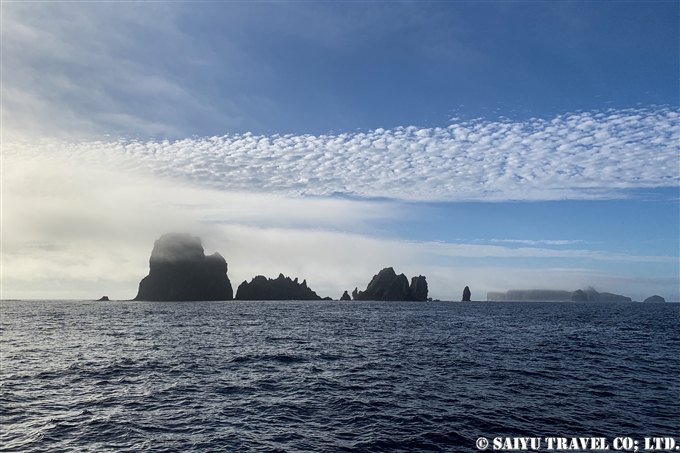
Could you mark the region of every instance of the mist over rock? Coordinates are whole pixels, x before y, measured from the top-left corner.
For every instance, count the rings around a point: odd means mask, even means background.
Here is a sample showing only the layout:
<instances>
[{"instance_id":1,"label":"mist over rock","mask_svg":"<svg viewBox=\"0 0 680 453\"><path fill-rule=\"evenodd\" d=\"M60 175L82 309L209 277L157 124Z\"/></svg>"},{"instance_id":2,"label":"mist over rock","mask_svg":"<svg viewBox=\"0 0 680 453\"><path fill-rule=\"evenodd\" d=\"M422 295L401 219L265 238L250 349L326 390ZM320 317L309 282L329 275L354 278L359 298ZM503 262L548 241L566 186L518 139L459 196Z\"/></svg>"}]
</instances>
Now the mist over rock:
<instances>
[{"instance_id":1,"label":"mist over rock","mask_svg":"<svg viewBox=\"0 0 680 453\"><path fill-rule=\"evenodd\" d=\"M471 292L468 286L465 286L464 291L463 289L462 300L460 301L467 302L471 301Z\"/></svg>"},{"instance_id":2,"label":"mist over rock","mask_svg":"<svg viewBox=\"0 0 680 453\"><path fill-rule=\"evenodd\" d=\"M491 292L487 293L487 300L490 301L570 301L571 299L572 292L559 290L553 290L535 289L533 290L509 290L505 293L497 292Z\"/></svg>"},{"instance_id":3,"label":"mist over rock","mask_svg":"<svg viewBox=\"0 0 680 453\"><path fill-rule=\"evenodd\" d=\"M588 297L588 301L595 302L630 302L633 300L631 298L626 296L605 292L597 292L593 287L589 287L584 290Z\"/></svg>"},{"instance_id":4,"label":"mist over rock","mask_svg":"<svg viewBox=\"0 0 680 453\"><path fill-rule=\"evenodd\" d=\"M579 289L579 290L574 291L570 297L571 302L572 301L582 302L586 302L589 300L587 295L584 291Z\"/></svg>"},{"instance_id":5,"label":"mist over rock","mask_svg":"<svg viewBox=\"0 0 680 453\"><path fill-rule=\"evenodd\" d=\"M190 301L213 300L231 300L233 296L233 290L227 275L227 262L218 252L206 257L200 238L184 233L169 233L163 235L155 241L149 262L150 269L148 275L141 280L138 293L134 300L143 301Z\"/></svg>"},{"instance_id":6,"label":"mist over rock","mask_svg":"<svg viewBox=\"0 0 680 453\"><path fill-rule=\"evenodd\" d=\"M487 301L543 301L547 302L566 301L611 302L630 302L633 300L626 296L605 292L597 292L593 287L589 287L584 290L577 290L573 292L558 290L535 289L531 290L509 290L505 293L501 292L487 292Z\"/></svg>"},{"instance_id":7,"label":"mist over rock","mask_svg":"<svg viewBox=\"0 0 680 453\"><path fill-rule=\"evenodd\" d=\"M238 286L235 300L323 300L312 289L307 286L306 280L299 284L297 277L293 280L280 274L277 279L269 279L260 275L253 278L249 284L246 280Z\"/></svg>"},{"instance_id":8,"label":"mist over rock","mask_svg":"<svg viewBox=\"0 0 680 453\"><path fill-rule=\"evenodd\" d=\"M647 303L651 303L666 302L664 298L660 296L656 295L654 295L647 298L642 302Z\"/></svg>"},{"instance_id":9,"label":"mist over rock","mask_svg":"<svg viewBox=\"0 0 680 453\"><path fill-rule=\"evenodd\" d=\"M352 294L354 300L395 301L423 301L427 300L427 283L424 276L413 277L410 286L407 277L403 274L397 275L392 267L388 267L381 270L378 274L374 275L364 291L359 291L356 287Z\"/></svg>"}]
</instances>

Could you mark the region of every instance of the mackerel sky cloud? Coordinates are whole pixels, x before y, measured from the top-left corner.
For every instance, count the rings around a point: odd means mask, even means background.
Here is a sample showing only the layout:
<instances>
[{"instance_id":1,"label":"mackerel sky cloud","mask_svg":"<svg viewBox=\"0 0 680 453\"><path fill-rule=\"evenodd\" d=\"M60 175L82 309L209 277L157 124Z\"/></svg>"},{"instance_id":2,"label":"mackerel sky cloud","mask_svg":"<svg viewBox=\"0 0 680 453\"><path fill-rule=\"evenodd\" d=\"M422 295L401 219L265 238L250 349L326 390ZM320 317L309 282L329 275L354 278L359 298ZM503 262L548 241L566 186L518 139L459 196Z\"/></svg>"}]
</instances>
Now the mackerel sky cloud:
<instances>
[{"instance_id":1,"label":"mackerel sky cloud","mask_svg":"<svg viewBox=\"0 0 680 453\"><path fill-rule=\"evenodd\" d=\"M680 139L677 112L667 108L610 110L600 113L576 113L545 120L539 119L523 122L478 120L434 128L402 127L390 130L378 129L369 132L334 135L290 135L258 136L249 133L171 141L85 142L70 145L42 144L32 150L39 155L47 148L84 161L118 163L131 169L142 168L160 176L227 191L272 193L290 196L328 196L337 195L366 198L386 198L413 201L471 201L589 199L622 197L621 189L673 187L678 185L678 143ZM27 153L25 144L14 153Z\"/></svg>"}]
</instances>

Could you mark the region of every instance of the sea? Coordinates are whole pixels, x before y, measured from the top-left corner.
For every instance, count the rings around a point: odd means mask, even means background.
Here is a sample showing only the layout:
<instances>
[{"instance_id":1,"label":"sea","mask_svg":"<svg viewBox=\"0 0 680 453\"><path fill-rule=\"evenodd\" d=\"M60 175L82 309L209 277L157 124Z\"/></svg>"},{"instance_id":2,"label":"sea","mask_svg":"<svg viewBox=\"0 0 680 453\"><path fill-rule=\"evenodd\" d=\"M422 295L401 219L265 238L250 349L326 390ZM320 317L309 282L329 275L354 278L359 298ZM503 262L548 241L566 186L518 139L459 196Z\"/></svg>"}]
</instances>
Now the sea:
<instances>
[{"instance_id":1,"label":"sea","mask_svg":"<svg viewBox=\"0 0 680 453\"><path fill-rule=\"evenodd\" d=\"M574 450L573 438L602 439L611 451L645 451L645 442L661 451L680 451L680 304L604 303L235 301L221 302L37 301L3 301L0 306L1 359L0 380L0 452L474 452L484 450L532 450L531 444L512 439L540 439L534 451ZM673 440L678 448L654 441L658 437ZM598 451L592 443L578 451ZM549 449L548 439L566 439L558 442Z\"/></svg>"}]
</instances>

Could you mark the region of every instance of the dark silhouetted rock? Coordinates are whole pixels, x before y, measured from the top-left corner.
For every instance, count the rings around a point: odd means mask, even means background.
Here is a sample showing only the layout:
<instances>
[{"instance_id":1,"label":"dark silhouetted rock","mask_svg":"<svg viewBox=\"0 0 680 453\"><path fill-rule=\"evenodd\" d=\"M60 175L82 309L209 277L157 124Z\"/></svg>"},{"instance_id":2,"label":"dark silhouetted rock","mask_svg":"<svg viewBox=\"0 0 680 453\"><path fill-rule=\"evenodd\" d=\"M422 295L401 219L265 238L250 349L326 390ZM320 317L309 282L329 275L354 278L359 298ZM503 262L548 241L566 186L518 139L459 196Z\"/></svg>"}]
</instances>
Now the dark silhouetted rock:
<instances>
[{"instance_id":1,"label":"dark silhouetted rock","mask_svg":"<svg viewBox=\"0 0 680 453\"><path fill-rule=\"evenodd\" d=\"M587 295L584 291L580 289L575 291L571 294L570 299L571 301L580 302L586 302L589 300Z\"/></svg>"},{"instance_id":2,"label":"dark silhouetted rock","mask_svg":"<svg viewBox=\"0 0 680 453\"><path fill-rule=\"evenodd\" d=\"M327 296L325 297L323 297L322 300L327 301L332 301L333 299L331 297Z\"/></svg>"},{"instance_id":3,"label":"dark silhouetted rock","mask_svg":"<svg viewBox=\"0 0 680 453\"><path fill-rule=\"evenodd\" d=\"M664 298L660 296L656 295L654 295L647 298L642 302L647 303L649 303L666 302Z\"/></svg>"},{"instance_id":4,"label":"dark silhouetted rock","mask_svg":"<svg viewBox=\"0 0 680 453\"><path fill-rule=\"evenodd\" d=\"M102 296L101 298L96 301L108 301L110 300L108 296Z\"/></svg>"},{"instance_id":5,"label":"dark silhouetted rock","mask_svg":"<svg viewBox=\"0 0 680 453\"><path fill-rule=\"evenodd\" d=\"M382 300L391 301L404 301L413 300L410 290L409 283L407 277L403 274L399 274L396 278L387 288L382 295Z\"/></svg>"},{"instance_id":6,"label":"dark silhouetted rock","mask_svg":"<svg viewBox=\"0 0 680 453\"><path fill-rule=\"evenodd\" d=\"M373 276L365 291L360 291L355 295L353 294L355 300L383 300L382 296L388 288L397 277L397 276L392 267L382 269L378 274Z\"/></svg>"},{"instance_id":7,"label":"dark silhouetted rock","mask_svg":"<svg viewBox=\"0 0 680 453\"><path fill-rule=\"evenodd\" d=\"M424 277L421 275L417 277L412 277L411 281L410 290L411 295L414 301L428 301L428 287L425 275Z\"/></svg>"},{"instance_id":8,"label":"dark silhouetted rock","mask_svg":"<svg viewBox=\"0 0 680 453\"><path fill-rule=\"evenodd\" d=\"M149 275L141 280L138 293L134 300L147 301L190 301L213 300L230 300L234 297L232 287L227 275L227 264L224 258L218 253L209 256L205 256L200 238L178 233L169 233L163 235L156 241L149 261L150 267Z\"/></svg>"},{"instance_id":9,"label":"dark silhouetted rock","mask_svg":"<svg viewBox=\"0 0 680 453\"><path fill-rule=\"evenodd\" d=\"M383 269L372 278L365 291L359 291L355 288L352 294L354 300L410 301L419 300L427 300L427 284L424 276L414 277L410 287L408 281L404 274L397 275L391 266ZM411 290L412 286L418 294L414 295Z\"/></svg>"},{"instance_id":10,"label":"dark silhouetted rock","mask_svg":"<svg viewBox=\"0 0 680 453\"><path fill-rule=\"evenodd\" d=\"M351 300L351 298L347 291L346 292L345 290L340 299L342 301L347 301Z\"/></svg>"},{"instance_id":11,"label":"dark silhouetted rock","mask_svg":"<svg viewBox=\"0 0 680 453\"><path fill-rule=\"evenodd\" d=\"M463 291L462 297L462 301L464 302L468 302L471 301L471 292L468 286L466 286Z\"/></svg>"},{"instance_id":12,"label":"dark silhouetted rock","mask_svg":"<svg viewBox=\"0 0 680 453\"><path fill-rule=\"evenodd\" d=\"M269 279L260 275L252 279L249 284L246 280L238 287L235 299L240 300L321 300L323 299L307 286L306 279L302 283L298 283L298 279L292 280L281 273L277 279Z\"/></svg>"}]
</instances>

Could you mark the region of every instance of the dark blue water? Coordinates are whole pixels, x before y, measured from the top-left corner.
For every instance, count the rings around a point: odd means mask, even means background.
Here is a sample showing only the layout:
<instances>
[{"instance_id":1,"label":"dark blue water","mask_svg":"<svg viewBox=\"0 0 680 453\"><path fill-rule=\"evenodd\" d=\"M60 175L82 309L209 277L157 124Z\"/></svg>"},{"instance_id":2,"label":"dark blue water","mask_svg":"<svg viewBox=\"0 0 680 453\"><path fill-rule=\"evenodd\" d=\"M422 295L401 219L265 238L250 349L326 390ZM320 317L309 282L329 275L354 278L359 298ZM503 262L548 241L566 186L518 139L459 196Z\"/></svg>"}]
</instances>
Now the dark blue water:
<instances>
[{"instance_id":1,"label":"dark blue water","mask_svg":"<svg viewBox=\"0 0 680 453\"><path fill-rule=\"evenodd\" d=\"M41 452L48 451L287 452L474 451L477 437L530 436L674 437L680 441L680 313L678 304L479 303L254 302L216 302L178 303L25 301L1 303L2 346L0 383L1 451Z\"/></svg>"}]
</instances>

